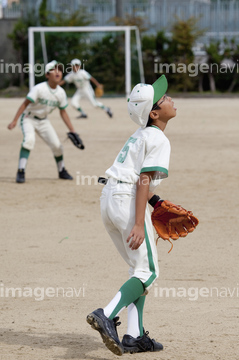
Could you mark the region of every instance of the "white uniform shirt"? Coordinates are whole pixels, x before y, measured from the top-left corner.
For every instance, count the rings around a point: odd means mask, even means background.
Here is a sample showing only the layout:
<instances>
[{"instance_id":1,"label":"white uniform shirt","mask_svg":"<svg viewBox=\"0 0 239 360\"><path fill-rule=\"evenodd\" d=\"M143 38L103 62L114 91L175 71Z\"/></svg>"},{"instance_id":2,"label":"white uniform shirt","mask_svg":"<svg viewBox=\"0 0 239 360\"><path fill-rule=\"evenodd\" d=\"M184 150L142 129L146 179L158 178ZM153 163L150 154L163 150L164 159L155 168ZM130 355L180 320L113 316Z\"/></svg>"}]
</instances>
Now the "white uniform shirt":
<instances>
[{"instance_id":1,"label":"white uniform shirt","mask_svg":"<svg viewBox=\"0 0 239 360\"><path fill-rule=\"evenodd\" d=\"M82 89L88 87L90 83L89 82L91 76L87 71L83 70L80 70L76 72L71 71L69 74L64 77L64 80L68 83L74 83L74 84L78 89Z\"/></svg>"},{"instance_id":2,"label":"white uniform shirt","mask_svg":"<svg viewBox=\"0 0 239 360\"><path fill-rule=\"evenodd\" d=\"M31 104L28 105L24 113L32 117L36 116L42 119L46 118L48 114L49 114L57 107L62 110L68 106L67 97L64 89L58 85L57 85L56 89L52 89L47 82L43 82L33 87L31 91L27 94L27 99L31 101Z\"/></svg>"},{"instance_id":3,"label":"white uniform shirt","mask_svg":"<svg viewBox=\"0 0 239 360\"><path fill-rule=\"evenodd\" d=\"M158 186L162 179L168 177L168 172L171 148L169 141L163 132L157 126L151 126L143 129L139 128L128 140L117 156L112 166L106 171L106 175L110 178L113 178L120 181L129 183L136 184L141 173L146 172L155 171L154 179L150 183L150 191L152 191Z\"/></svg>"}]
</instances>

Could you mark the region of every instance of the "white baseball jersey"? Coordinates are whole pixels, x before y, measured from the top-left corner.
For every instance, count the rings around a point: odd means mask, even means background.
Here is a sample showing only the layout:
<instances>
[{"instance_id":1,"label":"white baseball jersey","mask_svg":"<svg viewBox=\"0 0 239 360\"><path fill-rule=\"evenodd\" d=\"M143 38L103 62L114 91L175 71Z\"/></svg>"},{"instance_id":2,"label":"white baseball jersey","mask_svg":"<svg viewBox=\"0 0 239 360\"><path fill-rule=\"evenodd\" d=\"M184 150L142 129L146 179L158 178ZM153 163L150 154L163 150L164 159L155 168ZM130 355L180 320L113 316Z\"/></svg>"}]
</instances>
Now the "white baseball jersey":
<instances>
[{"instance_id":1,"label":"white baseball jersey","mask_svg":"<svg viewBox=\"0 0 239 360\"><path fill-rule=\"evenodd\" d=\"M52 89L47 82L43 82L33 87L31 91L27 94L27 99L31 101L31 104L29 104L24 112L27 115L33 117L35 116L41 119L46 118L48 114L50 114L56 107L60 109L64 109L68 106L67 97L64 89L58 85L57 85L56 89Z\"/></svg>"},{"instance_id":2,"label":"white baseball jersey","mask_svg":"<svg viewBox=\"0 0 239 360\"><path fill-rule=\"evenodd\" d=\"M116 180L132 184L136 184L141 173L146 172L155 171L154 179L150 181L150 186L149 190L152 191L157 187L162 180L168 176L168 172L171 148L169 141L163 132L157 127L153 125L143 129L139 128L128 140L117 156L112 166L106 171L106 175L110 178L116 179Z\"/></svg>"},{"instance_id":3,"label":"white baseball jersey","mask_svg":"<svg viewBox=\"0 0 239 360\"><path fill-rule=\"evenodd\" d=\"M86 71L84 70L80 70L76 72L71 71L69 74L64 77L64 80L68 83L74 83L74 84L78 89L82 89L88 86L89 85L89 81L91 77L91 75Z\"/></svg>"}]
</instances>

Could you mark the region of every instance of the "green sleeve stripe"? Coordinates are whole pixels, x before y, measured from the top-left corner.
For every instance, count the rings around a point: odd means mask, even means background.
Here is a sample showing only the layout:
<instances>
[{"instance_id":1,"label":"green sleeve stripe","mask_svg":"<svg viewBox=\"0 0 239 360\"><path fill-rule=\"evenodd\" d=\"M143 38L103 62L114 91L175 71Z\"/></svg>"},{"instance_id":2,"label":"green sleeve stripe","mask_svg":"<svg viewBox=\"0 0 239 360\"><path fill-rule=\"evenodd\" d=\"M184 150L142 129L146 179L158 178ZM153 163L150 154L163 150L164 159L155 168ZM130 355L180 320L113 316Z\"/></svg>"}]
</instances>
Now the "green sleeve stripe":
<instances>
[{"instance_id":1,"label":"green sleeve stripe","mask_svg":"<svg viewBox=\"0 0 239 360\"><path fill-rule=\"evenodd\" d=\"M168 170L166 168L160 167L146 167L142 168L140 173L155 171L157 171L162 172L168 176Z\"/></svg>"},{"instance_id":2,"label":"green sleeve stripe","mask_svg":"<svg viewBox=\"0 0 239 360\"><path fill-rule=\"evenodd\" d=\"M65 109L68 105L67 103L64 107L59 107L60 111L61 110Z\"/></svg>"},{"instance_id":3,"label":"green sleeve stripe","mask_svg":"<svg viewBox=\"0 0 239 360\"><path fill-rule=\"evenodd\" d=\"M31 98L27 96L26 98L33 103L35 103L35 101Z\"/></svg>"}]
</instances>

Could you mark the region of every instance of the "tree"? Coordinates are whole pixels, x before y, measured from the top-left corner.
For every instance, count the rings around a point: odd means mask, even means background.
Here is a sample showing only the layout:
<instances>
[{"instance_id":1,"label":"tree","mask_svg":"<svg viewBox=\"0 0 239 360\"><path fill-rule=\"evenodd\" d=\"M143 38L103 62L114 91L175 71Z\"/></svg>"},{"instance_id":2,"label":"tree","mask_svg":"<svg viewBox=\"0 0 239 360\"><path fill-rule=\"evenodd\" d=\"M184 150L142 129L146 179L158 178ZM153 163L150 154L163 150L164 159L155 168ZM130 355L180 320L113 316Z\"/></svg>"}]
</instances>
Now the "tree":
<instances>
[{"instance_id":1,"label":"tree","mask_svg":"<svg viewBox=\"0 0 239 360\"><path fill-rule=\"evenodd\" d=\"M204 33L204 30L200 30L197 25L199 19L194 18L196 17L192 17L187 20L180 20L179 18L172 28L172 36L171 51L173 51L172 56L177 68L180 64L184 64L186 69L188 69L188 66L193 63L194 59L194 55L192 49L197 39L201 37ZM185 72L179 73L175 80L177 84L178 89L185 92L189 89L192 89L194 86L194 79L189 76L188 70Z\"/></svg>"},{"instance_id":2,"label":"tree","mask_svg":"<svg viewBox=\"0 0 239 360\"><path fill-rule=\"evenodd\" d=\"M94 71L93 76L97 78L98 81L104 84L105 90L109 92L120 93L124 93L125 89L124 52L124 48L122 45L121 35L114 36L114 34L106 36L101 40L93 44L88 55L87 69L90 73L92 68Z\"/></svg>"},{"instance_id":3,"label":"tree","mask_svg":"<svg viewBox=\"0 0 239 360\"><path fill-rule=\"evenodd\" d=\"M172 28L172 33L171 37L166 36L165 32L163 31L158 32L156 36L144 36L142 40L146 82L153 82L158 76L158 71L157 66L160 66L168 72L167 77L171 84L173 84L172 88L177 91L183 91L194 90L196 86L196 81L195 77L189 77L188 66L194 62L194 55L192 49L197 39L202 35L204 31L197 28L197 19L192 17L187 20L183 20L177 19Z\"/></svg>"},{"instance_id":4,"label":"tree","mask_svg":"<svg viewBox=\"0 0 239 360\"><path fill-rule=\"evenodd\" d=\"M219 45L220 47L220 43L218 42L214 43L210 43L209 46L207 46L205 47L208 57L209 73L208 71L209 83L211 92L215 92L216 90L216 84L215 77L218 72L217 70L218 70L223 57L219 54L220 50ZM215 69L216 66L216 71Z\"/></svg>"},{"instance_id":5,"label":"tree","mask_svg":"<svg viewBox=\"0 0 239 360\"><path fill-rule=\"evenodd\" d=\"M39 8L39 17L40 25L43 26L47 26L48 20L48 16L49 14L47 10L47 0L42 0L41 4Z\"/></svg>"}]
</instances>

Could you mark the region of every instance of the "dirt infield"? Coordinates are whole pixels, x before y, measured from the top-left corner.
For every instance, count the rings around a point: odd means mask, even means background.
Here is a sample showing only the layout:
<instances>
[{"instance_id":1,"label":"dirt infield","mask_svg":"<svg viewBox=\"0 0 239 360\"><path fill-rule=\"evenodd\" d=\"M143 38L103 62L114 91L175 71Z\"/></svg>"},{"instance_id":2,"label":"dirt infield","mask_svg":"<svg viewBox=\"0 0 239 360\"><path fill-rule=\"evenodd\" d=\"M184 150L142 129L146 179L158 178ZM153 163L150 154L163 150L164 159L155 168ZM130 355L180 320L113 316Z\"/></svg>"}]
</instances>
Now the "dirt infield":
<instances>
[{"instance_id":1,"label":"dirt infield","mask_svg":"<svg viewBox=\"0 0 239 360\"><path fill-rule=\"evenodd\" d=\"M58 180L56 166L50 149L38 137L27 167L25 184L15 184L15 178L22 134L19 127L9 132L6 125L11 121L23 99L0 99L1 114L0 127L1 167L0 182L1 230L0 253L0 360L39 360L66 359L108 360L116 358L103 344L98 333L94 332L85 321L86 315L96 308L105 306L128 277L128 267L119 256L104 228L100 217L99 200L102 187L95 181L111 164L120 149L137 126L127 118L126 99L103 99L104 103L112 108L114 116L111 120L103 111L92 108L86 101L83 107L89 115L88 120L77 120L75 111L69 105L68 110L75 127L84 140L86 148L83 152L75 148L70 141L65 141L67 130L56 109L49 117L63 143L66 168L73 177L73 181ZM178 240L169 255L170 244L161 240L158 244L160 275L146 300L144 319L144 325L152 337L163 343L164 349L161 353L123 354L123 359L164 360L238 360L238 302L239 292L238 269L239 256L237 239L239 195L238 191L239 173L238 168L239 114L239 99L175 99L178 110L178 116L169 122L165 132L169 139L172 147L169 176L156 190L159 195L192 210L200 221L198 228L185 239ZM120 337L126 330L126 311L122 311L121 316Z\"/></svg>"}]
</instances>

